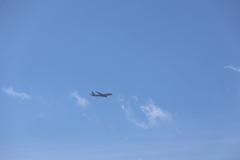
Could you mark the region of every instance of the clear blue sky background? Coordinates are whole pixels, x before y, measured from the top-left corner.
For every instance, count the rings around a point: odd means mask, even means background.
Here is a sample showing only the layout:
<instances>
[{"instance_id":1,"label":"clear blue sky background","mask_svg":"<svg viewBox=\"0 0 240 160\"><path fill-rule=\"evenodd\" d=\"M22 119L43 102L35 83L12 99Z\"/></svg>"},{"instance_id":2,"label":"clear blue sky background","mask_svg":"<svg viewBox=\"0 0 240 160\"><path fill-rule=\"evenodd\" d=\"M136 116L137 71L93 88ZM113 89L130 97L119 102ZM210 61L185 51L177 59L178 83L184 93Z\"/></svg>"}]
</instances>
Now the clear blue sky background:
<instances>
[{"instance_id":1,"label":"clear blue sky background","mask_svg":"<svg viewBox=\"0 0 240 160\"><path fill-rule=\"evenodd\" d=\"M0 0L0 7L0 159L7 160L64 160L68 159L75 160L83 159L90 160L179 160L240 160L240 72L237 68L240 64L240 3L236 0L181 1L127 0L116 1L104 0L52 0L34 1ZM135 109L145 104L151 99L159 107L171 115L171 120L166 122L159 121L152 127L145 129L135 125L122 110L119 97L130 102L133 96L137 96L139 100L138 104L134 105ZM71 94L75 90L90 103L84 108L78 106ZM23 92L29 94L33 98L23 100L19 96L7 95L3 88L12 87L17 94ZM89 95L90 90L113 92L114 96L107 98L96 98ZM147 120L140 111L135 116L142 121Z\"/></svg>"}]
</instances>

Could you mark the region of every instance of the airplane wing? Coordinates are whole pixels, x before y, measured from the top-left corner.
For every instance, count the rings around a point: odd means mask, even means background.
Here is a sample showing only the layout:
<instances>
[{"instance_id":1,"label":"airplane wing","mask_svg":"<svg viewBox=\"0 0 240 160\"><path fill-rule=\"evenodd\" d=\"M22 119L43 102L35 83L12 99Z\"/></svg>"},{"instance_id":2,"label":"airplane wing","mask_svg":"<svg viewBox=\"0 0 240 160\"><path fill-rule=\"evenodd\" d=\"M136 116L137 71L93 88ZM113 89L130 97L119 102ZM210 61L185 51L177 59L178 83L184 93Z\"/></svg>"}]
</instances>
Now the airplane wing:
<instances>
[{"instance_id":1,"label":"airplane wing","mask_svg":"<svg viewBox=\"0 0 240 160\"><path fill-rule=\"evenodd\" d=\"M103 93L96 91L94 92L98 93L96 94L103 95Z\"/></svg>"}]
</instances>

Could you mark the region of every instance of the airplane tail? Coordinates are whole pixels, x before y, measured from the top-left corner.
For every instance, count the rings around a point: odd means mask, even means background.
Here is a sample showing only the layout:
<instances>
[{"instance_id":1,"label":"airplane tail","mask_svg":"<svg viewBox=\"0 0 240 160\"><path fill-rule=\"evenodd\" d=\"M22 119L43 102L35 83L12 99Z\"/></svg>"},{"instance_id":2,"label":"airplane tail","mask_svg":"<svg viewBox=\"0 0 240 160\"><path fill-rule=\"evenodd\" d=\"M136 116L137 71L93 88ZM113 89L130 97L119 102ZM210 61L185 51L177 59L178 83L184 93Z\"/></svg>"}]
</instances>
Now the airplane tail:
<instances>
[{"instance_id":1,"label":"airplane tail","mask_svg":"<svg viewBox=\"0 0 240 160\"><path fill-rule=\"evenodd\" d=\"M92 90L91 95L94 96L95 96L95 94Z\"/></svg>"}]
</instances>

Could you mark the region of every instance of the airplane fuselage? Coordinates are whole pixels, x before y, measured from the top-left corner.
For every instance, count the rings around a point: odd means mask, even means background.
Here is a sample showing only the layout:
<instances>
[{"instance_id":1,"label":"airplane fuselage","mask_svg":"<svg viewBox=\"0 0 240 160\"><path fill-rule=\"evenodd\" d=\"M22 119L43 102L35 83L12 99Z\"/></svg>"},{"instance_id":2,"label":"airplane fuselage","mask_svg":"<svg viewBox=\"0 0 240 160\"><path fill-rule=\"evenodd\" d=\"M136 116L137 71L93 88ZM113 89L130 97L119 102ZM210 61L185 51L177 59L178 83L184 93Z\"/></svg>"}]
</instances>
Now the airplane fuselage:
<instances>
[{"instance_id":1,"label":"airplane fuselage","mask_svg":"<svg viewBox=\"0 0 240 160\"><path fill-rule=\"evenodd\" d=\"M112 95L112 93L103 93L95 91L94 93L92 90L91 95L91 96L100 97L105 97L105 98Z\"/></svg>"}]
</instances>

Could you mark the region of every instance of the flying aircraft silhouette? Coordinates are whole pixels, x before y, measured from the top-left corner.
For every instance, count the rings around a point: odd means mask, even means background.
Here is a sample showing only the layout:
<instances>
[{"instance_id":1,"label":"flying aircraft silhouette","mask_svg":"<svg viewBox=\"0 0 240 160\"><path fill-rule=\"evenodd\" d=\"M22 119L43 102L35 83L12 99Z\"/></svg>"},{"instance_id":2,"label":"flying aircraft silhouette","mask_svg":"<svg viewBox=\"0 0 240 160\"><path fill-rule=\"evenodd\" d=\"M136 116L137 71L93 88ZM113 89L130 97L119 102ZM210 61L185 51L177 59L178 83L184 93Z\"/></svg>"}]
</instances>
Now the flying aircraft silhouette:
<instances>
[{"instance_id":1,"label":"flying aircraft silhouette","mask_svg":"<svg viewBox=\"0 0 240 160\"><path fill-rule=\"evenodd\" d=\"M112 93L103 93L96 91L92 91L91 94L91 96L101 97L105 97L105 98L112 95Z\"/></svg>"}]
</instances>

